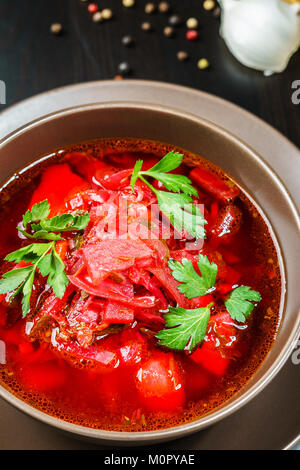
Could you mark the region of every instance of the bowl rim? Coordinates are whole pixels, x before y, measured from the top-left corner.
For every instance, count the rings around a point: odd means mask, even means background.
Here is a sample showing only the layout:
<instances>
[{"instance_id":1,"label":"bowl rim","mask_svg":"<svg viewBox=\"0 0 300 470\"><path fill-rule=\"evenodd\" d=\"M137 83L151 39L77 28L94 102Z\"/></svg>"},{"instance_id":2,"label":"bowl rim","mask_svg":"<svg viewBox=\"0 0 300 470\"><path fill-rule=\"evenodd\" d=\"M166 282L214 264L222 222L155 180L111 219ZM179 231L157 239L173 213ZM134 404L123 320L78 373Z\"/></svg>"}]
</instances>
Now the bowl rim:
<instances>
[{"instance_id":1,"label":"bowl rim","mask_svg":"<svg viewBox=\"0 0 300 470\"><path fill-rule=\"evenodd\" d=\"M153 431L132 432L110 431L92 428L71 423L52 416L28 404L0 384L0 396L19 410L44 423L68 433L82 437L105 441L118 442L136 441L137 445L156 440L172 440L205 428L234 413L261 392L273 379L284 365L293 349L300 332L300 310L299 310L291 332L276 360L256 383L251 385L247 392L242 393L243 387L240 391L241 396L231 398L229 403L225 404L200 418L177 426ZM110 102L98 102L68 107L42 116L30 122L11 132L0 140L0 149L14 139L39 125L76 112L98 109L124 108L141 109L175 115L186 120L208 127L244 150L256 161L263 166L265 171L270 175L284 195L293 215L300 234L300 213L291 195L280 178L270 165L265 161L263 157L244 141L223 127L207 119L198 116L194 113L183 111L175 107L155 104L139 101L112 101ZM10 179L9 177L1 186L5 185ZM27 166L38 160L34 159ZM275 233L275 239L278 243Z\"/></svg>"}]
</instances>

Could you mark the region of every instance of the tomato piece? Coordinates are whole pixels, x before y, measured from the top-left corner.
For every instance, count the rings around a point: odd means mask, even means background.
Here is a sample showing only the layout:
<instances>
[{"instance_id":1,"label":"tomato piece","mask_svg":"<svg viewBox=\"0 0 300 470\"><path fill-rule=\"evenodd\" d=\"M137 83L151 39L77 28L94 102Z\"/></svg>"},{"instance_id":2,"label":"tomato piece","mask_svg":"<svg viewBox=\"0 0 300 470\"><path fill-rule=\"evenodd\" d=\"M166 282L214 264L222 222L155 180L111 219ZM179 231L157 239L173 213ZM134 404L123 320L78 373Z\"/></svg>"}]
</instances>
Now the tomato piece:
<instances>
[{"instance_id":1,"label":"tomato piece","mask_svg":"<svg viewBox=\"0 0 300 470\"><path fill-rule=\"evenodd\" d=\"M121 346L119 351L122 364L129 366L135 366L141 362L145 358L147 351L147 343L145 339L139 332L132 329L122 331L120 336L120 340Z\"/></svg>"},{"instance_id":2,"label":"tomato piece","mask_svg":"<svg viewBox=\"0 0 300 470\"><path fill-rule=\"evenodd\" d=\"M48 167L44 171L40 183L36 190L34 192L29 207L30 208L35 204L47 199L50 205L50 217L55 215L64 209L64 204L66 199L70 198L71 194L75 194L80 191L88 188L88 183L71 171L69 165L65 164L59 164Z\"/></svg>"},{"instance_id":3,"label":"tomato piece","mask_svg":"<svg viewBox=\"0 0 300 470\"><path fill-rule=\"evenodd\" d=\"M109 373L103 377L98 377L100 378L99 383L98 390L99 397L101 401L101 408L104 408L106 412L111 413L116 413L120 405L121 395L121 390L123 385L120 379L120 376L113 371Z\"/></svg>"},{"instance_id":4,"label":"tomato piece","mask_svg":"<svg viewBox=\"0 0 300 470\"><path fill-rule=\"evenodd\" d=\"M101 184L105 188L111 190L119 190L126 187L130 184L130 178L132 174L133 169L128 169L117 172L114 168L111 169L99 170L96 172L95 181Z\"/></svg>"},{"instance_id":5,"label":"tomato piece","mask_svg":"<svg viewBox=\"0 0 300 470\"><path fill-rule=\"evenodd\" d=\"M134 310L128 306L115 302L108 302L108 303L103 313L102 318L102 322L109 324L115 323L128 324L132 323L134 320Z\"/></svg>"},{"instance_id":6,"label":"tomato piece","mask_svg":"<svg viewBox=\"0 0 300 470\"><path fill-rule=\"evenodd\" d=\"M225 206L220 210L216 219L210 231L212 237L216 238L223 241L228 241L234 235L239 231L242 221L242 212L236 205L231 204Z\"/></svg>"},{"instance_id":7,"label":"tomato piece","mask_svg":"<svg viewBox=\"0 0 300 470\"><path fill-rule=\"evenodd\" d=\"M239 194L239 190L237 186L229 185L229 182L221 179L220 177L208 170L201 168L197 167L192 170L189 175L190 179L198 186L210 195L224 203L233 201Z\"/></svg>"},{"instance_id":8,"label":"tomato piece","mask_svg":"<svg viewBox=\"0 0 300 470\"><path fill-rule=\"evenodd\" d=\"M171 353L154 352L149 360L144 363L138 371L136 376L137 380L136 384L140 397L144 405L149 411L156 412L165 412L170 413L175 411L179 408L183 406L185 398L185 394L183 386L183 380L173 354Z\"/></svg>"},{"instance_id":9,"label":"tomato piece","mask_svg":"<svg viewBox=\"0 0 300 470\"><path fill-rule=\"evenodd\" d=\"M34 352L34 348L32 344L33 343L27 342L23 342L25 343L20 343L18 346L20 352L24 355L30 354Z\"/></svg>"},{"instance_id":10,"label":"tomato piece","mask_svg":"<svg viewBox=\"0 0 300 470\"><path fill-rule=\"evenodd\" d=\"M219 266L218 272L217 279L219 279L222 284L224 283L233 285L237 284L241 277L241 274L237 271L231 267L227 265L228 266Z\"/></svg>"},{"instance_id":11,"label":"tomato piece","mask_svg":"<svg viewBox=\"0 0 300 470\"><path fill-rule=\"evenodd\" d=\"M83 259L87 267L88 272L94 285L98 285L114 271L119 272L127 269L134 265L136 259L141 259L150 257L153 253L151 249L140 240L135 240L134 243L130 240L108 240L110 239L101 241L94 245L88 245L83 248Z\"/></svg>"},{"instance_id":12,"label":"tomato piece","mask_svg":"<svg viewBox=\"0 0 300 470\"><path fill-rule=\"evenodd\" d=\"M210 318L208 326L208 333L206 338L202 345L193 352L190 357L193 361L200 365L205 369L216 376L220 376L224 375L230 363L230 358L228 353L233 346L235 338L235 328L229 313L219 313Z\"/></svg>"},{"instance_id":13,"label":"tomato piece","mask_svg":"<svg viewBox=\"0 0 300 470\"><path fill-rule=\"evenodd\" d=\"M98 171L103 171L111 168L111 167L98 158L92 156L85 153L77 152L73 152L66 155L65 158L71 167L78 174L90 182L93 182L93 179Z\"/></svg>"},{"instance_id":14,"label":"tomato piece","mask_svg":"<svg viewBox=\"0 0 300 470\"><path fill-rule=\"evenodd\" d=\"M55 250L62 260L63 261L65 260L66 254L68 250L68 241L64 240L60 240L56 242L55 246Z\"/></svg>"},{"instance_id":15,"label":"tomato piece","mask_svg":"<svg viewBox=\"0 0 300 470\"><path fill-rule=\"evenodd\" d=\"M189 363L185 365L185 389L189 399L195 400L200 398L200 397L209 387L211 383L211 379L208 372L203 368L194 362L189 361Z\"/></svg>"},{"instance_id":16,"label":"tomato piece","mask_svg":"<svg viewBox=\"0 0 300 470\"><path fill-rule=\"evenodd\" d=\"M190 299L191 308L201 308L205 307L214 301L214 297L212 295L208 294L200 297L197 297Z\"/></svg>"},{"instance_id":17,"label":"tomato piece","mask_svg":"<svg viewBox=\"0 0 300 470\"><path fill-rule=\"evenodd\" d=\"M59 388L63 386L65 382L67 377L65 372L61 367L57 367L57 362L48 362L50 363L36 364L30 364L30 367L20 367L21 378L25 386L31 389L36 390L40 392L45 392L52 391Z\"/></svg>"},{"instance_id":18,"label":"tomato piece","mask_svg":"<svg viewBox=\"0 0 300 470\"><path fill-rule=\"evenodd\" d=\"M224 375L228 367L230 361L228 358L224 358L217 349L209 343L204 342L202 346L195 351L191 356L191 359L197 363L202 365L208 371L215 375L220 376Z\"/></svg>"},{"instance_id":19,"label":"tomato piece","mask_svg":"<svg viewBox=\"0 0 300 470\"><path fill-rule=\"evenodd\" d=\"M223 295L224 295L228 293L233 289L233 285L229 283L230 284L226 283L223 283L225 284L221 284L218 286L218 290L222 296Z\"/></svg>"}]
</instances>

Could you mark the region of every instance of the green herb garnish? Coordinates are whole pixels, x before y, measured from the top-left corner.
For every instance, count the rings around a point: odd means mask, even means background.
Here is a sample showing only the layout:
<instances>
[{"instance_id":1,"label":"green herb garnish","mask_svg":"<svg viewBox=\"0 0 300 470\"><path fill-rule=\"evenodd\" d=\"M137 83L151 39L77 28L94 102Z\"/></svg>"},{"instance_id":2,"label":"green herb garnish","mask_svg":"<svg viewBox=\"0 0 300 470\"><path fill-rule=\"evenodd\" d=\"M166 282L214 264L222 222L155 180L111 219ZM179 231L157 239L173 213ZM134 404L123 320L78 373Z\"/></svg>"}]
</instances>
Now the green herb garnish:
<instances>
[{"instance_id":1,"label":"green herb garnish","mask_svg":"<svg viewBox=\"0 0 300 470\"><path fill-rule=\"evenodd\" d=\"M207 327L211 312L212 302L208 307L192 309L176 308L169 307L169 312L164 317L166 321L165 328L159 331L156 337L159 341L159 344L167 347L173 349L190 351L204 340L207 331ZM210 262L207 257L199 254L198 266L201 274L201 277L195 270L192 262L184 257L181 263L171 258L168 263L174 278L181 283L177 287L180 292L190 299L203 296L215 289L216 280L218 268L214 262ZM232 291L225 301L226 308L232 320L244 323L253 310L255 306L254 302L262 301L259 292L253 290L248 286L240 286Z\"/></svg>"},{"instance_id":2,"label":"green herb garnish","mask_svg":"<svg viewBox=\"0 0 300 470\"><path fill-rule=\"evenodd\" d=\"M89 222L89 214L85 213L78 215L64 214L51 218L47 218L50 212L50 207L48 201L46 200L37 204L32 207L31 211L27 211L23 218L23 228L19 226L17 228L26 238L37 239L58 240L63 238L60 235L53 232L79 231L83 230ZM26 231L27 227L30 223L32 234ZM37 224L32 222L38 222Z\"/></svg>"},{"instance_id":3,"label":"green herb garnish","mask_svg":"<svg viewBox=\"0 0 300 470\"><path fill-rule=\"evenodd\" d=\"M259 302L262 300L259 292L253 290L248 286L240 286L232 291L225 302L225 305L228 312L233 320L244 323L249 316L253 310L256 305L250 302Z\"/></svg>"},{"instance_id":4,"label":"green herb garnish","mask_svg":"<svg viewBox=\"0 0 300 470\"><path fill-rule=\"evenodd\" d=\"M69 281L66 275L64 263L55 250L55 241L62 239L61 235L53 232L75 231L82 230L87 226L89 219L89 214L76 215L66 214L47 219L50 212L50 207L48 201L46 200L38 204L35 204L23 217L23 224L24 228L17 227L20 232L28 238L52 240L50 243L34 243L24 247L6 256L5 260L18 263L22 261L32 264L21 268L14 269L4 274L0 282L0 294L12 293L13 297L21 293L23 295L22 304L23 317L25 317L30 309L30 301L35 274L38 270L43 277L47 277L47 284L52 287L54 293L58 298L62 298ZM30 223L32 233L25 232ZM36 225L32 222L38 222Z\"/></svg>"},{"instance_id":5,"label":"green herb garnish","mask_svg":"<svg viewBox=\"0 0 300 470\"><path fill-rule=\"evenodd\" d=\"M145 172L141 170L143 164L143 160L138 160L134 168L131 180L131 185L133 192L137 179L143 181L155 194L157 198L160 210L168 217L175 228L181 231L184 229L196 239L205 238L205 232L204 225L207 223L199 209L193 202L192 196L198 196L197 190L193 186L189 178L183 175L170 174L169 172L177 168L182 163L183 155L173 151L164 156L155 166ZM161 182L169 192L156 189L146 178L152 178Z\"/></svg>"},{"instance_id":6,"label":"green herb garnish","mask_svg":"<svg viewBox=\"0 0 300 470\"><path fill-rule=\"evenodd\" d=\"M198 274L194 268L192 261L185 258L182 259L182 263L170 258L168 263L174 278L183 284L178 285L179 292L185 295L189 299L205 295L210 291L214 290L218 267L214 262L210 263L207 257L199 254L199 259L197 263L202 277Z\"/></svg>"},{"instance_id":7,"label":"green herb garnish","mask_svg":"<svg viewBox=\"0 0 300 470\"><path fill-rule=\"evenodd\" d=\"M203 308L191 309L185 309L180 307L174 308L170 307L168 312L164 317L166 321L166 328L159 331L156 337L159 341L160 345L165 346L171 349L192 351L195 347L203 341L206 335L208 323L210 316L212 303L208 306Z\"/></svg>"}]
</instances>

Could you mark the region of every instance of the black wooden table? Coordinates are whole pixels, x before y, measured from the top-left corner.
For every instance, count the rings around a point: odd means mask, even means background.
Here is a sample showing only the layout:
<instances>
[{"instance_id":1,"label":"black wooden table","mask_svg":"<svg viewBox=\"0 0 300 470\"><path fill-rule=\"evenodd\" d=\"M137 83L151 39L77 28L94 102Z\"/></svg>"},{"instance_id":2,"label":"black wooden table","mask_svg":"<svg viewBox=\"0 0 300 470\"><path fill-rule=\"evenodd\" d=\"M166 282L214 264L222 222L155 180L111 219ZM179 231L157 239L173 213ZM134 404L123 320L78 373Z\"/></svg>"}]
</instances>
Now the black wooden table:
<instances>
[{"instance_id":1,"label":"black wooden table","mask_svg":"<svg viewBox=\"0 0 300 470\"><path fill-rule=\"evenodd\" d=\"M192 16L199 18L199 39L192 42L185 38L186 28L184 24L176 30L176 37L167 39L163 34L163 28L167 25L168 15L157 13L148 16L144 11L146 0L136 0L136 5L132 8L123 8L121 0L99 0L99 6L112 8L114 15L114 19L97 24L93 23L86 4L79 0L0 0L0 79L6 83L7 97L7 106L33 95L56 87L86 81L113 78L118 74L118 64L125 60L131 64L133 78L142 78L176 83L192 87L218 95L243 107L262 118L279 130L300 147L300 106L292 103L292 82L300 79L300 53L296 54L292 59L287 70L282 74L265 77L260 73L243 67L231 56L218 34L219 22L211 13L203 9L201 0L170 0L173 12L177 12L185 19ZM63 24L65 33L57 38L49 33L50 24L57 21ZM136 47L126 48L121 44L121 37L126 34L131 34L135 39ZM205 56L211 63L211 69L202 71L197 69L197 60ZM178 62L176 54L180 50L186 50L190 56L189 62ZM141 23L147 20L152 23L153 32L145 32L141 30ZM0 104L0 110L6 107Z\"/></svg>"},{"instance_id":2,"label":"black wooden table","mask_svg":"<svg viewBox=\"0 0 300 470\"><path fill-rule=\"evenodd\" d=\"M93 23L90 15L87 11L87 3L77 0L0 0L0 80L6 84L6 104L0 104L0 112L9 106L35 94L65 85L88 81L114 78L118 73L118 64L127 60L133 70L129 77L170 82L188 86L214 94L233 102L259 116L280 131L300 148L300 105L292 103L292 83L300 79L300 52L293 57L288 68L284 73L266 77L261 73L245 68L231 56L219 35L219 20L202 8L200 0L170 0L172 11L180 14L185 21L189 17L197 17L199 21L199 39L193 42L185 38L186 28L184 24L176 29L176 37L168 38L163 35L163 29L167 24L169 16L158 13L149 16L143 11L147 0L136 0L135 8L123 8L121 0L98 0L102 8L112 8L114 19L98 24ZM62 22L65 33L58 37L50 34L49 27L52 22ZM73 443L61 435L61 448L85 448L83 444ZM121 38L127 34L133 35L136 45L127 49L121 43ZM202 71L197 68L197 61L204 56L211 62L211 68ZM176 55L179 50L186 50L191 58L185 62L179 62ZM142 21L151 21L153 32L145 32L140 29ZM55 436L55 446L57 446L56 431L49 429L49 448L51 448L51 435ZM29 448L34 448L34 434L25 445ZM10 407L5 405L4 412L15 413ZM20 416L20 420L29 418Z\"/></svg>"}]
</instances>

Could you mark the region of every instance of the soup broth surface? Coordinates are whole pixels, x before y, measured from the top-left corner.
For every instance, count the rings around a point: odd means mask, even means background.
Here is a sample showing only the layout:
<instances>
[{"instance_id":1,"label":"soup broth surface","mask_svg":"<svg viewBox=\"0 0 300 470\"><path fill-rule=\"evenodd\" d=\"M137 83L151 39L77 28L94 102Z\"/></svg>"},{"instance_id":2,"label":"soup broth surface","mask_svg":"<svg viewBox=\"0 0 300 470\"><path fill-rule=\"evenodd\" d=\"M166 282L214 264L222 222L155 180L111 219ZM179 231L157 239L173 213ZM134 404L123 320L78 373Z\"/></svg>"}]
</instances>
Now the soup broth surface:
<instances>
[{"instance_id":1,"label":"soup broth surface","mask_svg":"<svg viewBox=\"0 0 300 470\"><path fill-rule=\"evenodd\" d=\"M162 143L133 139L102 139L62 149L17 175L0 193L0 238L1 276L17 264L3 260L8 254L35 241L26 239L16 229L26 211L34 204L48 199L51 210L49 217L66 212L81 214L89 211L91 221L84 231L66 233L66 244L58 244L70 281L64 298L59 303L42 275L36 275L28 314L22 319L21 296L0 295L0 339L5 346L6 362L0 366L0 384L32 406L52 416L77 424L100 429L118 431L147 431L165 428L189 422L209 413L227 401L247 383L265 358L275 338L280 318L281 277L276 250L266 224L258 211L245 194L226 174L203 158ZM137 211L146 209L155 203L154 193L140 182L134 195L130 188L130 171L140 158L149 169L171 150L184 153L184 162L176 172L190 177L198 193L197 202L203 206L207 235L201 248L189 249L194 240L187 240L186 234L175 238L173 227L169 238L159 237L159 247L130 239L127 256L123 249L118 258L123 268L118 269L115 258L112 262L114 267L107 273L106 263L114 257L112 245L102 243L110 229L102 225L102 236L97 235L103 216L100 209L103 203L116 207L116 199L129 202L129 222L135 219ZM165 315L169 307L203 308L213 303L205 340L191 351L171 349L158 344L157 333L164 328ZM173 278L166 259L190 259L195 264L200 252L218 267L215 290L197 298L187 299L177 289L178 282ZM260 293L261 299L244 323L232 320L223 302L234 288L247 286ZM214 191L190 172L196 167L213 176L212 185L218 184ZM101 295L95 291L108 282L113 286L113 296ZM220 197L219 191L225 189L232 193L232 200ZM124 292L127 285L135 300L128 300ZM157 189L164 190L161 183L151 181ZM159 213L156 222L163 225L163 216ZM108 248L99 251L99 242ZM148 261L156 256L154 265Z\"/></svg>"}]
</instances>

